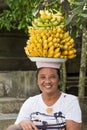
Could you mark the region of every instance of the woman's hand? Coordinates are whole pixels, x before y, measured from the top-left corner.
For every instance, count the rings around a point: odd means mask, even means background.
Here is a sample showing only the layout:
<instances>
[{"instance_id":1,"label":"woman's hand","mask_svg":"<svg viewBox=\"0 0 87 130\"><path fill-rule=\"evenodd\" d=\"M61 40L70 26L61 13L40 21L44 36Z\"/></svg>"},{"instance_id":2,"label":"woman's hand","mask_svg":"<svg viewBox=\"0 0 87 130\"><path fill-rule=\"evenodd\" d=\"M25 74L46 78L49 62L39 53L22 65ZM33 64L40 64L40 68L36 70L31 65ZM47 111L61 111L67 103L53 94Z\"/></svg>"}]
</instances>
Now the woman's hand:
<instances>
[{"instance_id":1,"label":"woman's hand","mask_svg":"<svg viewBox=\"0 0 87 130\"><path fill-rule=\"evenodd\" d=\"M32 121L24 120L19 123L19 124L23 130L39 130L37 128Z\"/></svg>"}]
</instances>

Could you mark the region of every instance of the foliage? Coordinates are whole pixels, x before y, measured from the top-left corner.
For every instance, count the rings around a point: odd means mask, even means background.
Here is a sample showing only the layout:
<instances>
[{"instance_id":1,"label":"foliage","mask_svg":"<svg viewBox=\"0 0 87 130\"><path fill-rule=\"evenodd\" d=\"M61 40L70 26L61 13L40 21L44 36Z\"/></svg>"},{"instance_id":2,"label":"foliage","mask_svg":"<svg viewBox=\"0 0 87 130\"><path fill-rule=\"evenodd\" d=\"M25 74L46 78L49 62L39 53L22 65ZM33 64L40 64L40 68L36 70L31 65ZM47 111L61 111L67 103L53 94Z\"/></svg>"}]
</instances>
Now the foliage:
<instances>
[{"instance_id":1,"label":"foliage","mask_svg":"<svg viewBox=\"0 0 87 130\"><path fill-rule=\"evenodd\" d=\"M5 29L10 31L11 30L25 30L23 31L27 32L27 26L30 25L31 25L32 21L32 19L38 15L38 11L41 9L46 8L48 9L53 8L57 9L59 7L59 3L58 0L57 0L54 2L50 2L50 0L48 1L44 0L25 0L27 1L23 0L7 0L7 6L10 8L7 10L3 10L2 14L1 12L0 15L0 29L6 28ZM54 0L51 0L52 1Z\"/></svg>"},{"instance_id":2,"label":"foliage","mask_svg":"<svg viewBox=\"0 0 87 130\"><path fill-rule=\"evenodd\" d=\"M72 34L74 35L75 34L75 36L79 35L80 32L82 32L83 28L87 28L87 0L79 1L81 0L77 1L79 0L75 0L71 1L69 0L70 8L70 9L67 16L68 16L66 21L66 25L70 27L68 28L73 28L71 29L72 31L74 27L75 28L74 31L76 31Z\"/></svg>"},{"instance_id":3,"label":"foliage","mask_svg":"<svg viewBox=\"0 0 87 130\"><path fill-rule=\"evenodd\" d=\"M3 11L0 15L0 29L4 28L8 30L14 29L12 30L18 29L16 30L21 30L21 29L26 31L27 26L30 25L35 13L36 13L37 8L39 7L41 2L43 1L41 0L36 0L38 1L34 0L33 1L31 0L25 0L27 1L23 0L7 0L7 6L10 8L7 10L3 10Z\"/></svg>"},{"instance_id":4,"label":"foliage","mask_svg":"<svg viewBox=\"0 0 87 130\"><path fill-rule=\"evenodd\" d=\"M25 0L7 0L7 6L10 8L7 10L2 10L4 11L0 13L0 29L6 28L5 29L10 31L11 30L25 30L23 31L27 32L27 26L32 24L32 22L33 18L37 16L40 9L46 9L56 11L61 11L65 17L67 28L69 30L71 30L72 37L76 37L76 36L80 30L81 31L83 26L87 26L87 4L87 0L80 1L76 0L54 0L56 1L52 0ZM85 22L86 24L83 23ZM74 30L74 33L72 33L73 32Z\"/></svg>"}]
</instances>

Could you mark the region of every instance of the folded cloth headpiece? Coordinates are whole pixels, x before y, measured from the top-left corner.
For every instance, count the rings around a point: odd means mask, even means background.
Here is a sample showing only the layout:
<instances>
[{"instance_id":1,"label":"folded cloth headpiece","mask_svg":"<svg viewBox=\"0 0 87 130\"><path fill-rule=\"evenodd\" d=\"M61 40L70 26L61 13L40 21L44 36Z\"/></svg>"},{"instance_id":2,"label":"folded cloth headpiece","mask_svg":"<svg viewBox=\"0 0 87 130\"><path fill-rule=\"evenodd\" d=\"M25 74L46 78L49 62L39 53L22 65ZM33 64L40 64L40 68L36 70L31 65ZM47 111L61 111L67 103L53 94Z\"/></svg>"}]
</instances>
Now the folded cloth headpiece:
<instances>
[{"instance_id":1,"label":"folded cloth headpiece","mask_svg":"<svg viewBox=\"0 0 87 130\"><path fill-rule=\"evenodd\" d=\"M59 69L61 65L61 63L57 62L45 62L37 61L36 64L37 68L47 67Z\"/></svg>"}]
</instances>

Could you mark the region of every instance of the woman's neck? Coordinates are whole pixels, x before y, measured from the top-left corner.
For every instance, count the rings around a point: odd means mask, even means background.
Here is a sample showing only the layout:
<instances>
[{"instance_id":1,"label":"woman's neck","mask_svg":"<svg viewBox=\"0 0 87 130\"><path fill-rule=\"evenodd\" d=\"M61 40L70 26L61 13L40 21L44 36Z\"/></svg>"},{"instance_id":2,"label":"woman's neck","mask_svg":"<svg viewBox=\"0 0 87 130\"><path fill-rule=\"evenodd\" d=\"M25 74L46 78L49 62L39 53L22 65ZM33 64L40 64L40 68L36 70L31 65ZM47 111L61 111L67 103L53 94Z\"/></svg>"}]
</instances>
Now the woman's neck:
<instances>
[{"instance_id":1,"label":"woman's neck","mask_svg":"<svg viewBox=\"0 0 87 130\"><path fill-rule=\"evenodd\" d=\"M59 98L61 94L61 92L57 91L59 92L57 92L54 94L50 95L42 93L42 98L45 104L49 106L51 106L56 103L56 102Z\"/></svg>"}]
</instances>

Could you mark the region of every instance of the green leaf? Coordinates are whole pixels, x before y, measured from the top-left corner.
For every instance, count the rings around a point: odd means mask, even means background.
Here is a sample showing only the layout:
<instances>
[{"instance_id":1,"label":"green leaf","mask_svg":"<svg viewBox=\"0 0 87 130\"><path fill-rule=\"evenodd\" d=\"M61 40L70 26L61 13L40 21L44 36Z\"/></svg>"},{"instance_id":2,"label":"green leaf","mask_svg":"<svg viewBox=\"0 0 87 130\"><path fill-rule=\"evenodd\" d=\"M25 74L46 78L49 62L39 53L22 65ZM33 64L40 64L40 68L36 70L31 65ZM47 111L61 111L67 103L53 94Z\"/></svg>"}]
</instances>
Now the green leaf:
<instances>
[{"instance_id":1,"label":"green leaf","mask_svg":"<svg viewBox=\"0 0 87 130\"><path fill-rule=\"evenodd\" d=\"M67 18L65 22L66 26L70 24L72 21L74 17L74 15L71 15L71 16Z\"/></svg>"},{"instance_id":2,"label":"green leaf","mask_svg":"<svg viewBox=\"0 0 87 130\"><path fill-rule=\"evenodd\" d=\"M87 18L87 14L83 13L82 13L79 15L85 18Z\"/></svg>"},{"instance_id":3,"label":"green leaf","mask_svg":"<svg viewBox=\"0 0 87 130\"><path fill-rule=\"evenodd\" d=\"M77 15L81 12L83 11L83 7L81 6L76 7L74 10L70 11L74 14L78 14Z\"/></svg>"}]
</instances>

